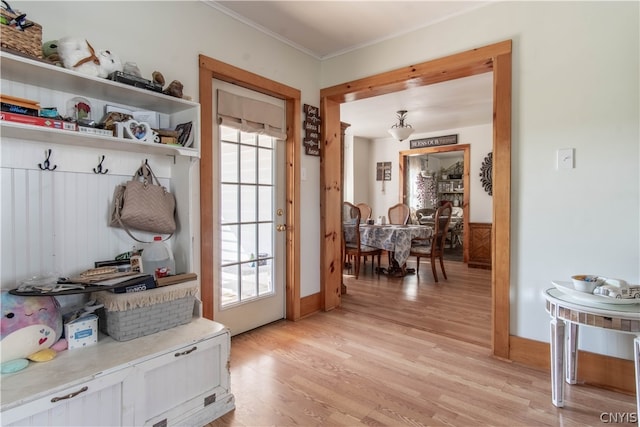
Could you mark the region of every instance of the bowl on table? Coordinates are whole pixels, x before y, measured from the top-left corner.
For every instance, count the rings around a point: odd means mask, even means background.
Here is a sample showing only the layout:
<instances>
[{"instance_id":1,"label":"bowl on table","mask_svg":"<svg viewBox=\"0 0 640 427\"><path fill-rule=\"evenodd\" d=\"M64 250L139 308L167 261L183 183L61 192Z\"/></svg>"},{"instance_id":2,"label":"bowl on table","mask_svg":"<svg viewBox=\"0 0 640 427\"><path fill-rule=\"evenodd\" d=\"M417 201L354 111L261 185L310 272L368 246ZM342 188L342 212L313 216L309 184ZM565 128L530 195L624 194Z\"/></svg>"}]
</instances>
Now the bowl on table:
<instances>
[{"instance_id":1,"label":"bowl on table","mask_svg":"<svg viewBox=\"0 0 640 427\"><path fill-rule=\"evenodd\" d=\"M571 277L576 290L589 293L593 293L594 289L603 283L604 279L594 275L575 275Z\"/></svg>"}]
</instances>

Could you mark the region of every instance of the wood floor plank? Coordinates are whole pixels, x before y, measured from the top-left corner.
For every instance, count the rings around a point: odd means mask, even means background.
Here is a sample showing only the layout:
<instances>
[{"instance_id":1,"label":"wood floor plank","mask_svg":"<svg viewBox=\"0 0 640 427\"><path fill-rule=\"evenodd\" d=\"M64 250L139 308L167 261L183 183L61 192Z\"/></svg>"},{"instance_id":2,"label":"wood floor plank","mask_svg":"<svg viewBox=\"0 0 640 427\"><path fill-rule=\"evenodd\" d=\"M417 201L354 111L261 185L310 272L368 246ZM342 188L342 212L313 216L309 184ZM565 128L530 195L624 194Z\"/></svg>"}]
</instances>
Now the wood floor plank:
<instances>
[{"instance_id":1,"label":"wood floor plank","mask_svg":"<svg viewBox=\"0 0 640 427\"><path fill-rule=\"evenodd\" d=\"M340 308L316 314L296 322L280 321L234 337L231 346L231 387L236 399L236 409L207 426L431 426L600 426L602 413L635 413L635 396L582 385L566 386L564 409L557 408L551 404L549 372L519 365L490 356L490 270L469 269L462 263L446 262L449 280L436 283L431 278L429 264L422 265L420 278L414 275L399 279L372 274L370 267L356 279L345 275L346 292Z\"/></svg>"}]
</instances>

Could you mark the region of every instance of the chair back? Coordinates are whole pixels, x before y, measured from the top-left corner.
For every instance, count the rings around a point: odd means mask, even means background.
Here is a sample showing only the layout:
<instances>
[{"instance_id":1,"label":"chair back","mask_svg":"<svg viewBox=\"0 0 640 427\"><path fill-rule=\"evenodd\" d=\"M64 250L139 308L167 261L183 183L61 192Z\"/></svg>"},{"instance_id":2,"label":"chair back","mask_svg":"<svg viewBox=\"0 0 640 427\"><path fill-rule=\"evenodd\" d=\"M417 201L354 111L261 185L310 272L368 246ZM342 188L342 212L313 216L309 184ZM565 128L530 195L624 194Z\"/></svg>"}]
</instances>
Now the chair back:
<instances>
[{"instance_id":1,"label":"chair back","mask_svg":"<svg viewBox=\"0 0 640 427\"><path fill-rule=\"evenodd\" d=\"M353 225L355 230L354 236L353 240L349 240L348 242L360 245L360 232L359 225L361 217L361 212L359 208L355 205L349 202L345 201L343 203L343 243L347 243L344 225Z\"/></svg>"},{"instance_id":2,"label":"chair back","mask_svg":"<svg viewBox=\"0 0 640 427\"><path fill-rule=\"evenodd\" d=\"M407 205L402 203L398 203L388 209L388 218L389 224L396 224L403 225L407 224L410 214L410 209Z\"/></svg>"},{"instance_id":3,"label":"chair back","mask_svg":"<svg viewBox=\"0 0 640 427\"><path fill-rule=\"evenodd\" d=\"M361 221L365 222L371 218L372 210L372 209L368 204L364 203L358 203L356 206L360 209L361 219Z\"/></svg>"},{"instance_id":4,"label":"chair back","mask_svg":"<svg viewBox=\"0 0 640 427\"><path fill-rule=\"evenodd\" d=\"M445 202L436 211L435 216L435 220L434 236L432 240L432 246L431 251L433 255L438 255L444 251L447 235L451 220L452 206L451 202Z\"/></svg>"}]
</instances>

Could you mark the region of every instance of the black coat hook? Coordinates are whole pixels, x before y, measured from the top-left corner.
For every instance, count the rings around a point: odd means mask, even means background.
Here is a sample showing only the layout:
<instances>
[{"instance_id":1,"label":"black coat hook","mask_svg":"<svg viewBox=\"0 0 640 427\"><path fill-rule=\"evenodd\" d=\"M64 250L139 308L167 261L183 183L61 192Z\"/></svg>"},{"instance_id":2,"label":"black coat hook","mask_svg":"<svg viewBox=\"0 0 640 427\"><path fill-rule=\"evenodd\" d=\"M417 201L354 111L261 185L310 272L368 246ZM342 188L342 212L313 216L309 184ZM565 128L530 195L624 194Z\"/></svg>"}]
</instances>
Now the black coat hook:
<instances>
[{"instance_id":1,"label":"black coat hook","mask_svg":"<svg viewBox=\"0 0 640 427\"><path fill-rule=\"evenodd\" d=\"M47 170L52 171L56 169L58 165L53 165L52 169L50 166L50 158L52 151L53 150L49 149L45 151L46 157L44 163L39 163L38 165L41 170Z\"/></svg>"},{"instance_id":2,"label":"black coat hook","mask_svg":"<svg viewBox=\"0 0 640 427\"><path fill-rule=\"evenodd\" d=\"M105 158L105 157L106 156L102 155L99 163L96 168L93 168L94 173L99 174L105 174L110 170L106 169L103 172L102 165Z\"/></svg>"}]
</instances>

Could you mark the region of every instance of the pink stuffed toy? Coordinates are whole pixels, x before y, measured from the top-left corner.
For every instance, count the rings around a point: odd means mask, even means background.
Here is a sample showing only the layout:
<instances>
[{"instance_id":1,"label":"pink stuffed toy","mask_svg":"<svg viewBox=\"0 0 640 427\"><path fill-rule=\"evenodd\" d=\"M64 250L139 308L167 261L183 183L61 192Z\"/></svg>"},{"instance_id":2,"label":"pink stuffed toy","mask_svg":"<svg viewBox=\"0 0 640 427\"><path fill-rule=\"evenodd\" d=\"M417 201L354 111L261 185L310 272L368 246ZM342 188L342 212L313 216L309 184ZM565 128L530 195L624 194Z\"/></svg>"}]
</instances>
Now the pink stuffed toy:
<instances>
[{"instance_id":1,"label":"pink stuffed toy","mask_svg":"<svg viewBox=\"0 0 640 427\"><path fill-rule=\"evenodd\" d=\"M50 296L19 296L11 294L7 291L1 291L1 303L2 317L0 321L0 372L5 373L15 372L24 368L28 365L28 360L40 351L51 348L60 338L63 330L62 317L59 304L55 298ZM40 360L49 360L50 357Z\"/></svg>"}]
</instances>

